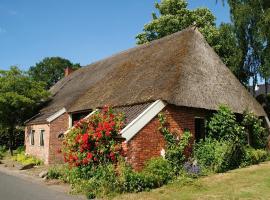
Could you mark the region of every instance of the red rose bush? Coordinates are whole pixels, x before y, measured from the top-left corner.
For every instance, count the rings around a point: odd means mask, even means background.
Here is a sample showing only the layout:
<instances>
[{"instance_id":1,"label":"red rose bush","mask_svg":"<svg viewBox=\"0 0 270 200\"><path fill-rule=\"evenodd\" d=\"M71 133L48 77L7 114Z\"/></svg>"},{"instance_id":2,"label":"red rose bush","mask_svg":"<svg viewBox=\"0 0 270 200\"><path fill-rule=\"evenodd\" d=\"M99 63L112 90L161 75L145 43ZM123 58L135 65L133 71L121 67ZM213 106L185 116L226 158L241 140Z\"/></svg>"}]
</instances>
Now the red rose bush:
<instances>
[{"instance_id":1,"label":"red rose bush","mask_svg":"<svg viewBox=\"0 0 270 200\"><path fill-rule=\"evenodd\" d=\"M116 137L119 136L120 132L124 125L124 118L123 114L114 112L112 108L106 106L101 110L99 110L92 114L89 118L80 120L76 122L74 126L65 137L63 144L63 153L65 162L74 167L93 166L101 164L110 163L116 163L119 157L122 152L122 148L120 143L115 140Z\"/></svg>"}]
</instances>

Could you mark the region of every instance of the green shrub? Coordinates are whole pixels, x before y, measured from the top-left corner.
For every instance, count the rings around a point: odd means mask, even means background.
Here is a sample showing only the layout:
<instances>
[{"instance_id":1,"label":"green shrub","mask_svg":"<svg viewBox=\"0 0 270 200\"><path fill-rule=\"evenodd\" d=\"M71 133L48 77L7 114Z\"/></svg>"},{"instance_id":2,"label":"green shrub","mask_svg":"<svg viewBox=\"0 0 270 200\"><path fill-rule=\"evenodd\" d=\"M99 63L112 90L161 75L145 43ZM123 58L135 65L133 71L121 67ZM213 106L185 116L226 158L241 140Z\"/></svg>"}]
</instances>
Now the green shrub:
<instances>
[{"instance_id":1,"label":"green shrub","mask_svg":"<svg viewBox=\"0 0 270 200\"><path fill-rule=\"evenodd\" d=\"M195 158L198 160L199 164L205 168L215 172L225 172L225 171L237 168L241 165L241 159L243 158L244 154L244 149L241 144L236 142L230 141L218 141L215 139L210 138L206 138L205 141L202 140L195 146L194 151Z\"/></svg>"},{"instance_id":2,"label":"green shrub","mask_svg":"<svg viewBox=\"0 0 270 200\"><path fill-rule=\"evenodd\" d=\"M268 154L265 150L259 149L256 150L256 149L250 147L246 147L248 148L245 148L245 155L242 161L241 167L242 166L247 166L251 165L258 164L261 162L263 162L267 160L269 155Z\"/></svg>"},{"instance_id":3,"label":"green shrub","mask_svg":"<svg viewBox=\"0 0 270 200\"><path fill-rule=\"evenodd\" d=\"M143 171L145 174L153 177L155 182L155 186L159 187L167 183L173 178L172 167L168 161L168 160L165 159L161 157L157 158L154 158L148 161Z\"/></svg>"},{"instance_id":4,"label":"green shrub","mask_svg":"<svg viewBox=\"0 0 270 200\"><path fill-rule=\"evenodd\" d=\"M38 165L42 164L42 161L38 159L33 156L25 155L25 153L23 150L22 152L17 154L18 155L13 156L13 160L14 160L24 165L31 164Z\"/></svg>"},{"instance_id":5,"label":"green shrub","mask_svg":"<svg viewBox=\"0 0 270 200\"><path fill-rule=\"evenodd\" d=\"M59 166L57 166L50 168L48 171L47 178L50 179L59 179L63 177L64 171L63 172L64 168Z\"/></svg>"},{"instance_id":6,"label":"green shrub","mask_svg":"<svg viewBox=\"0 0 270 200\"><path fill-rule=\"evenodd\" d=\"M18 154L20 154L25 151L25 146L19 146L16 150L15 152Z\"/></svg>"},{"instance_id":7,"label":"green shrub","mask_svg":"<svg viewBox=\"0 0 270 200\"><path fill-rule=\"evenodd\" d=\"M214 114L214 115L210 120L207 126L208 130L208 136L215 139L219 141L222 140L228 140L237 141L243 143L245 142L246 138L245 134L244 133L244 127L240 126L236 121L236 117L232 111L226 106L221 105L223 106L220 106L218 112Z\"/></svg>"},{"instance_id":8,"label":"green shrub","mask_svg":"<svg viewBox=\"0 0 270 200\"><path fill-rule=\"evenodd\" d=\"M124 192L139 192L151 189L152 188L154 188L155 184L155 177L154 177L150 174L146 174L142 172L135 172L129 167L124 167L121 172L120 179L121 191Z\"/></svg>"},{"instance_id":9,"label":"green shrub","mask_svg":"<svg viewBox=\"0 0 270 200\"><path fill-rule=\"evenodd\" d=\"M244 117L242 123L242 124L245 128L245 130L248 140L248 145L256 149L263 149L266 147L267 141L267 133L266 129L262 126L262 120L260 119L252 113L248 112L244 112Z\"/></svg>"},{"instance_id":10,"label":"green shrub","mask_svg":"<svg viewBox=\"0 0 270 200\"><path fill-rule=\"evenodd\" d=\"M6 146L0 146L0 159L3 159L4 155L6 152L7 151Z\"/></svg>"}]
</instances>

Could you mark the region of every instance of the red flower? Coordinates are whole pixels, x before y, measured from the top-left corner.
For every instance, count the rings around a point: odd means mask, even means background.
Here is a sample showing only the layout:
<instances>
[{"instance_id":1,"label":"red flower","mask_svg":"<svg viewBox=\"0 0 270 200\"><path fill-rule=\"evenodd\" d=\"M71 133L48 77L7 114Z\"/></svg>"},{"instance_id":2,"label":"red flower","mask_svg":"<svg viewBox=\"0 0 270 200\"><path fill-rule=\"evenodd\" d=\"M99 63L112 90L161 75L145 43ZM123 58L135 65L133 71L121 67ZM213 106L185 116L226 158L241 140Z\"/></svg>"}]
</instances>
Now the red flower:
<instances>
[{"instance_id":1,"label":"red flower","mask_svg":"<svg viewBox=\"0 0 270 200\"><path fill-rule=\"evenodd\" d=\"M91 160L93 156L93 154L89 152L87 154L87 159Z\"/></svg>"},{"instance_id":2,"label":"red flower","mask_svg":"<svg viewBox=\"0 0 270 200\"><path fill-rule=\"evenodd\" d=\"M83 133L82 140L84 143L88 143L88 140L89 136L86 132L84 135Z\"/></svg>"},{"instance_id":3,"label":"red flower","mask_svg":"<svg viewBox=\"0 0 270 200\"><path fill-rule=\"evenodd\" d=\"M89 164L89 160L86 158L83 159L83 164L85 165Z\"/></svg>"},{"instance_id":4,"label":"red flower","mask_svg":"<svg viewBox=\"0 0 270 200\"><path fill-rule=\"evenodd\" d=\"M106 131L105 134L108 138L110 136L110 132L108 131Z\"/></svg>"}]
</instances>

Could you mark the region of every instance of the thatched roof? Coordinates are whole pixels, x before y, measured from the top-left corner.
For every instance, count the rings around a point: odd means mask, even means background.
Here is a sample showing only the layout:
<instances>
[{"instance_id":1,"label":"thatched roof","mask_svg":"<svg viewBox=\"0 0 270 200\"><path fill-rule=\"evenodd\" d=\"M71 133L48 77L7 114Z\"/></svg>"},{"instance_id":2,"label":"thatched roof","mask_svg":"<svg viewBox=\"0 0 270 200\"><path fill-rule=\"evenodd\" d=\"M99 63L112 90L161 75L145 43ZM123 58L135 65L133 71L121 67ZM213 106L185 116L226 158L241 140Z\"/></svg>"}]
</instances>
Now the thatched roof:
<instances>
[{"instance_id":1,"label":"thatched roof","mask_svg":"<svg viewBox=\"0 0 270 200\"><path fill-rule=\"evenodd\" d=\"M245 109L249 109L259 116L265 116L265 112L258 102L254 99L231 72L222 62L218 56L214 51L207 43L199 31L193 27L152 42L148 44L138 46L105 59L80 69L58 82L51 90L54 95L50 104L40 112L46 112L54 110L58 110L64 107L70 112L89 109L93 109L104 105L119 106L138 104L153 101L160 99L174 105L207 109L210 110L217 110L220 104L227 104L235 113L242 113Z\"/></svg>"}]
</instances>

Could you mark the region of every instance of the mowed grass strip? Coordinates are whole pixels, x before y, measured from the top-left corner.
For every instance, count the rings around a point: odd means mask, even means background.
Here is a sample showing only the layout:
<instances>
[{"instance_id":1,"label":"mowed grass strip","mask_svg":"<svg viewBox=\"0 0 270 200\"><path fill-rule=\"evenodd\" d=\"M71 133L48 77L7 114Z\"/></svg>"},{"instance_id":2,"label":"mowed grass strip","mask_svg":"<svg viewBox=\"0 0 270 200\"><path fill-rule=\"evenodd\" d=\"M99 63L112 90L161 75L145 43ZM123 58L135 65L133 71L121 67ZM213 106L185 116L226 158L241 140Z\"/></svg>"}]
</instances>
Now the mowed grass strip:
<instances>
[{"instance_id":1,"label":"mowed grass strip","mask_svg":"<svg viewBox=\"0 0 270 200\"><path fill-rule=\"evenodd\" d=\"M153 190L149 192L145 192L134 194L125 194L117 197L114 199L121 200L127 199L130 200L155 200L159 199L170 200L174 199L181 200L225 200L229 199L236 200L257 200L270 200L270 162L266 162L264 163L246 168L234 170L226 173L212 175L193 180L191 179L180 180L165 186L158 189Z\"/></svg>"}]
</instances>

